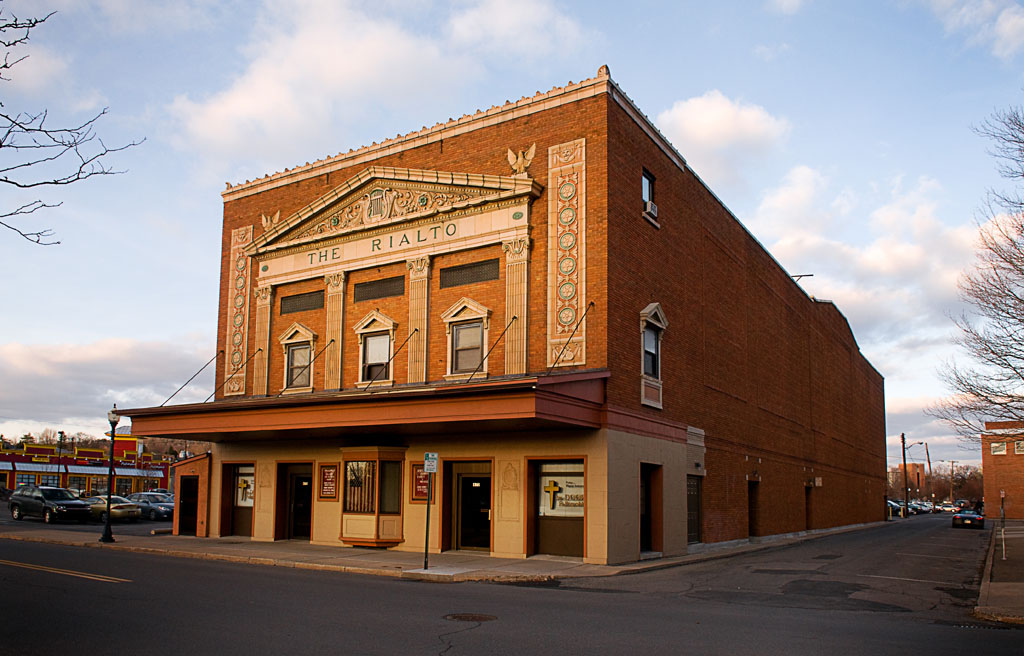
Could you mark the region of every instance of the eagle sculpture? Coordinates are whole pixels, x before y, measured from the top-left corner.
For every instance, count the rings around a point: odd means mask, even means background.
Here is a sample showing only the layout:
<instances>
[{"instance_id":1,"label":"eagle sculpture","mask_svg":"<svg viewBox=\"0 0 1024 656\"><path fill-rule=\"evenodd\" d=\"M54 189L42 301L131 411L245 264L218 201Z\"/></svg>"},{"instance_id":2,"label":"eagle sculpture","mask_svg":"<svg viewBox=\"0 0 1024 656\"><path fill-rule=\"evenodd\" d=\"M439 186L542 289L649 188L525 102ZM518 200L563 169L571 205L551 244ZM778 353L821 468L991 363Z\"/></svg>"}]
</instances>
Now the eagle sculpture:
<instances>
[{"instance_id":1,"label":"eagle sculpture","mask_svg":"<svg viewBox=\"0 0 1024 656\"><path fill-rule=\"evenodd\" d=\"M518 155L509 148L507 155L509 164L517 175L525 175L527 169L531 163L536 151L536 145L535 143L526 151L519 151Z\"/></svg>"}]
</instances>

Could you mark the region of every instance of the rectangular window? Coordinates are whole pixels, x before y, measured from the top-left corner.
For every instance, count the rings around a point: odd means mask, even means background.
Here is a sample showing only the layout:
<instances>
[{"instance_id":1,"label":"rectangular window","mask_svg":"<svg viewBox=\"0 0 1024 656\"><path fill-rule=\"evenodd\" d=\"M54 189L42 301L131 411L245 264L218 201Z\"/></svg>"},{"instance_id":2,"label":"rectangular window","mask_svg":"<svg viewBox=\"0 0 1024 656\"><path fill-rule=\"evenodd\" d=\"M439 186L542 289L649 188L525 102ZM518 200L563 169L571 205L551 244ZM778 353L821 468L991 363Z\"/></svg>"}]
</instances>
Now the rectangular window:
<instances>
[{"instance_id":1,"label":"rectangular window","mask_svg":"<svg viewBox=\"0 0 1024 656\"><path fill-rule=\"evenodd\" d=\"M131 478L123 477L119 477L115 479L115 494L119 496L126 496L132 493L132 486L133 482Z\"/></svg>"},{"instance_id":2,"label":"rectangular window","mask_svg":"<svg viewBox=\"0 0 1024 656\"><path fill-rule=\"evenodd\" d=\"M359 513L375 513L375 485L376 461L350 461L345 464L345 483L344 512Z\"/></svg>"},{"instance_id":3,"label":"rectangular window","mask_svg":"<svg viewBox=\"0 0 1024 656\"><path fill-rule=\"evenodd\" d=\"M1006 442L991 442L991 455L1005 455L1007 451L1006 448Z\"/></svg>"},{"instance_id":4,"label":"rectangular window","mask_svg":"<svg viewBox=\"0 0 1024 656\"><path fill-rule=\"evenodd\" d=\"M16 486L27 485L34 485L36 482L36 478L35 474L24 474L20 473L16 475Z\"/></svg>"},{"instance_id":5,"label":"rectangular window","mask_svg":"<svg viewBox=\"0 0 1024 656\"><path fill-rule=\"evenodd\" d=\"M1015 450L1014 448L1015 455L1024 455L1024 439L1019 441L1015 441Z\"/></svg>"},{"instance_id":6,"label":"rectangular window","mask_svg":"<svg viewBox=\"0 0 1024 656\"><path fill-rule=\"evenodd\" d=\"M379 514L399 514L401 510L401 483L402 463L398 461L389 461L385 460L380 462L380 475L379 488L380 492L379 503Z\"/></svg>"},{"instance_id":7,"label":"rectangular window","mask_svg":"<svg viewBox=\"0 0 1024 656\"><path fill-rule=\"evenodd\" d=\"M285 314L312 310L316 310L324 308L324 291L320 290L312 292L282 297L280 307L280 314Z\"/></svg>"},{"instance_id":8,"label":"rectangular window","mask_svg":"<svg viewBox=\"0 0 1024 656\"><path fill-rule=\"evenodd\" d=\"M405 280L405 276L397 276L395 277L355 284L353 287L353 302L357 302L395 296L403 296L405 288L404 286Z\"/></svg>"},{"instance_id":9,"label":"rectangular window","mask_svg":"<svg viewBox=\"0 0 1024 656\"><path fill-rule=\"evenodd\" d=\"M87 489L87 484L88 480L86 476L79 476L71 475L68 479L68 489L86 491Z\"/></svg>"},{"instance_id":10,"label":"rectangular window","mask_svg":"<svg viewBox=\"0 0 1024 656\"><path fill-rule=\"evenodd\" d=\"M647 326L644 330L643 336L644 358L644 374L651 377L656 378L660 378L660 357L659 332L655 327Z\"/></svg>"},{"instance_id":11,"label":"rectangular window","mask_svg":"<svg viewBox=\"0 0 1024 656\"><path fill-rule=\"evenodd\" d=\"M286 386L290 388L301 388L310 387L311 375L311 366L310 368L311 348L308 343L305 344L296 344L287 346L287 382Z\"/></svg>"},{"instance_id":12,"label":"rectangular window","mask_svg":"<svg viewBox=\"0 0 1024 656\"><path fill-rule=\"evenodd\" d=\"M59 475L51 475L43 474L45 475L40 475L39 480L40 480L39 485L44 486L48 486L59 487L60 483Z\"/></svg>"},{"instance_id":13,"label":"rectangular window","mask_svg":"<svg viewBox=\"0 0 1024 656\"><path fill-rule=\"evenodd\" d=\"M642 200L644 205L644 209L646 212L647 203L651 203L654 202L654 184L655 180L653 175L644 169L642 176Z\"/></svg>"},{"instance_id":14,"label":"rectangular window","mask_svg":"<svg viewBox=\"0 0 1024 656\"><path fill-rule=\"evenodd\" d=\"M390 354L390 335L386 332L364 336L363 353L363 381L380 380L388 380L388 374Z\"/></svg>"},{"instance_id":15,"label":"rectangular window","mask_svg":"<svg viewBox=\"0 0 1024 656\"><path fill-rule=\"evenodd\" d=\"M462 324L457 324L452 327L452 373L471 373L480 366L483 355L483 346L482 342L483 328L481 321Z\"/></svg>"},{"instance_id":16,"label":"rectangular window","mask_svg":"<svg viewBox=\"0 0 1024 656\"><path fill-rule=\"evenodd\" d=\"M441 268L439 281L440 289L499 279L500 275L500 262L498 258L463 265Z\"/></svg>"}]
</instances>

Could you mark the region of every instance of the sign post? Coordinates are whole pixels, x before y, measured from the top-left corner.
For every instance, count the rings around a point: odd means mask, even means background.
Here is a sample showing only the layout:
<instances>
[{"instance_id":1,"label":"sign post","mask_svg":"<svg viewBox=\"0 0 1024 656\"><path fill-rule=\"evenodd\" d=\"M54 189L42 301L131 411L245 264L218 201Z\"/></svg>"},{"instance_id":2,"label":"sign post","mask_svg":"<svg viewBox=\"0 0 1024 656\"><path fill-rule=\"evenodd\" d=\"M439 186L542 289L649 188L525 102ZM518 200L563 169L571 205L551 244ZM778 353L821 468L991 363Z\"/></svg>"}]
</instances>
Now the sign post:
<instances>
[{"instance_id":1,"label":"sign post","mask_svg":"<svg viewBox=\"0 0 1024 656\"><path fill-rule=\"evenodd\" d=\"M428 483L426 515L425 528L424 555L424 562L423 569L427 570L429 566L428 561L429 553L430 513L434 486L433 482L435 473L437 472L438 456L438 452L426 452L424 455L424 472L427 473Z\"/></svg>"}]
</instances>

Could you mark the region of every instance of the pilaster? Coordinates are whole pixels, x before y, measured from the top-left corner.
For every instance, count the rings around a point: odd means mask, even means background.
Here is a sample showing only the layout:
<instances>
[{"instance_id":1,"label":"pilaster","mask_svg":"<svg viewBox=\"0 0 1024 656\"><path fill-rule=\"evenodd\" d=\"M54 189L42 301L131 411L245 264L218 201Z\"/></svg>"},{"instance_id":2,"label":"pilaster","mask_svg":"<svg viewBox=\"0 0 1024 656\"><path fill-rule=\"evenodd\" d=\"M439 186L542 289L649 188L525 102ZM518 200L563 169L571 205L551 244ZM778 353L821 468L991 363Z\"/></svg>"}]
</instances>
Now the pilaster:
<instances>
[{"instance_id":1,"label":"pilaster","mask_svg":"<svg viewBox=\"0 0 1024 656\"><path fill-rule=\"evenodd\" d=\"M505 254L506 270L506 317L509 322L514 317L517 317L506 333L505 360L504 374L508 375L525 374L527 370L527 300L528 268L530 240L527 236L502 242L502 247Z\"/></svg>"},{"instance_id":2,"label":"pilaster","mask_svg":"<svg viewBox=\"0 0 1024 656\"><path fill-rule=\"evenodd\" d=\"M430 256L425 256L406 261L409 271L409 328L411 336L409 340L408 367L408 383L421 383L426 382L427 374L426 370L427 320L429 301L428 296L429 292Z\"/></svg>"},{"instance_id":3,"label":"pilaster","mask_svg":"<svg viewBox=\"0 0 1024 656\"><path fill-rule=\"evenodd\" d=\"M253 394L259 396L267 394L269 342L271 309L273 298L272 285L261 285L255 289L256 306L255 347L262 350L255 355L253 361L254 374L253 379Z\"/></svg>"},{"instance_id":4,"label":"pilaster","mask_svg":"<svg viewBox=\"0 0 1024 656\"><path fill-rule=\"evenodd\" d=\"M582 319L586 306L586 165L585 138L550 147L548 151L548 267L547 366L579 366L585 364L586 346L586 323Z\"/></svg>"},{"instance_id":5,"label":"pilaster","mask_svg":"<svg viewBox=\"0 0 1024 656\"><path fill-rule=\"evenodd\" d=\"M330 390L342 388L341 374L342 370L342 336L344 317L344 304L347 275L344 271L325 275L326 293L327 330L326 340L329 344L324 352L325 362L325 376L324 389Z\"/></svg>"}]
</instances>

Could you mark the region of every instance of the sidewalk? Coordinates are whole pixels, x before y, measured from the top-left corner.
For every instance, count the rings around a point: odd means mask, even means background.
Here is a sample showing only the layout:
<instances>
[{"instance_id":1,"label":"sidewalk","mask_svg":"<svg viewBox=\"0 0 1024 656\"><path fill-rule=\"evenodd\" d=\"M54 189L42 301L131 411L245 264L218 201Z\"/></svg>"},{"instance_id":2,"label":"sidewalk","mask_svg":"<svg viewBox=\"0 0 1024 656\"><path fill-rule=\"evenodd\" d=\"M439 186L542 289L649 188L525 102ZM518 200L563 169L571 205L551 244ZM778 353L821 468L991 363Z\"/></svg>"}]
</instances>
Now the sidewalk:
<instances>
[{"instance_id":1,"label":"sidewalk","mask_svg":"<svg viewBox=\"0 0 1024 656\"><path fill-rule=\"evenodd\" d=\"M990 543L982 578L982 583L975 615L980 618L1020 624L1024 624L1024 520L1007 520L1004 530L997 521L992 523Z\"/></svg>"},{"instance_id":2,"label":"sidewalk","mask_svg":"<svg viewBox=\"0 0 1024 656\"><path fill-rule=\"evenodd\" d=\"M424 554L398 551L314 545L302 540L259 542L240 537L200 538L165 534L145 535L115 534L115 544L98 543L98 533L79 531L52 526L25 523L12 530L0 534L0 539L27 541L241 563L394 577L441 582L483 581L506 582L542 582L568 578L610 576L637 573L727 557L784 546L805 540L877 526L882 523L857 525L804 533L764 537L756 544L745 540L711 545L694 545L690 554L617 565L585 564L578 558L539 555L523 559L499 558L467 551L430 553L428 570L423 569Z\"/></svg>"}]
</instances>

